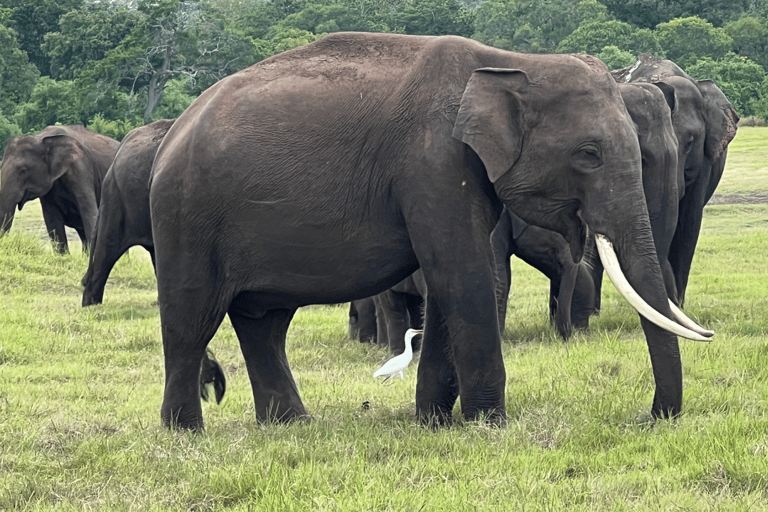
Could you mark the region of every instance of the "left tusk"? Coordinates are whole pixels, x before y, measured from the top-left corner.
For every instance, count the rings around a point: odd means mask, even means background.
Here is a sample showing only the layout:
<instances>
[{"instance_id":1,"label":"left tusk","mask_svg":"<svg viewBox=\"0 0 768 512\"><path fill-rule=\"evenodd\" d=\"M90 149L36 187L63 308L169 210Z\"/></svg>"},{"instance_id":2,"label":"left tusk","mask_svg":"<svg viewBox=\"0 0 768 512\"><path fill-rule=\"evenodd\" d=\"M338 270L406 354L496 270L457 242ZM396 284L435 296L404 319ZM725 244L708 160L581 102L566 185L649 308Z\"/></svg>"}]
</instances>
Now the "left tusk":
<instances>
[{"instance_id":1,"label":"left tusk","mask_svg":"<svg viewBox=\"0 0 768 512\"><path fill-rule=\"evenodd\" d=\"M608 238L601 234L596 234L595 238L598 252L606 273L616 289L622 296L628 302L644 317L656 325L676 335L696 341L711 341L711 339L691 330L668 318L653 308L635 291L622 272L619 262L612 244Z\"/></svg>"},{"instance_id":2,"label":"left tusk","mask_svg":"<svg viewBox=\"0 0 768 512\"><path fill-rule=\"evenodd\" d=\"M677 322L691 330L700 334L706 337L711 337L716 333L713 331L702 327L691 319L670 300L668 299L672 313Z\"/></svg>"}]
</instances>

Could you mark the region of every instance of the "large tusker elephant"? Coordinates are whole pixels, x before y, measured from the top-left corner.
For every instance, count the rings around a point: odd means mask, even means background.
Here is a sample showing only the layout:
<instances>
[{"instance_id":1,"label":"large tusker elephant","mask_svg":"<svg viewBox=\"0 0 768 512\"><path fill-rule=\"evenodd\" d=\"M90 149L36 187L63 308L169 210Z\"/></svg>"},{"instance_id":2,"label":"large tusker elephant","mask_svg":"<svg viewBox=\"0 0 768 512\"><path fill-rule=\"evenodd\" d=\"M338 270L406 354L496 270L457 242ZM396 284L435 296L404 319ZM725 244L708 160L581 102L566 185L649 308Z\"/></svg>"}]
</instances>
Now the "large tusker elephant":
<instances>
[{"instance_id":1,"label":"large tusker elephant","mask_svg":"<svg viewBox=\"0 0 768 512\"><path fill-rule=\"evenodd\" d=\"M21 210L25 203L36 198L40 198L46 228L59 253L68 253L68 247L65 226L75 228L83 244L83 249L87 250L94 232L100 199L102 182L120 143L111 138L91 132L80 126L68 126L49 126L37 134L10 138L5 148L0 176L0 234L10 229L14 218L15 208Z\"/></svg>"},{"instance_id":2,"label":"large tusker elephant","mask_svg":"<svg viewBox=\"0 0 768 512\"><path fill-rule=\"evenodd\" d=\"M587 225L597 236L611 272L616 259L641 298L634 303L663 328L642 318L655 378L654 416L677 415L682 406L682 373L677 337L666 329L694 338L701 337L672 321L643 196L638 141L614 80L600 60L584 55L526 55L496 49L456 36L434 37L363 33L335 33L308 45L271 57L217 82L198 97L169 130L154 160L150 189L166 379L161 415L165 424L179 428L204 428L197 378L205 348L227 313L236 332L251 381L257 419L286 421L307 416L285 354L286 331L297 308L306 304L344 302L380 293L421 267L428 289L423 346L417 375L416 412L423 422L450 422L457 397L464 417L502 423L506 419L504 367L495 305L493 257L488 239L504 204L527 222L563 234L575 260L581 257Z\"/></svg>"},{"instance_id":3,"label":"large tusker elephant","mask_svg":"<svg viewBox=\"0 0 768 512\"><path fill-rule=\"evenodd\" d=\"M583 329L588 327L590 317L598 308L603 269L593 237L589 237L583 261L574 262L570 256L566 240L558 233L526 224L510 212L504 212L491 237L496 260L504 265L497 270L501 291L499 307L500 320L505 317L507 298L510 286L509 255L514 254L546 275L550 280L550 318L563 338L568 339L574 326ZM663 84L653 85L645 83L619 83L619 91L636 130L641 154L643 187L655 246L668 296L674 297L674 276L669 260L670 246L677 222L677 208L682 188L683 174L682 161L678 159L679 147L671 119L671 109L674 105L669 88Z\"/></svg>"},{"instance_id":4,"label":"large tusker elephant","mask_svg":"<svg viewBox=\"0 0 768 512\"><path fill-rule=\"evenodd\" d=\"M677 224L670 242L669 259L675 282L674 296L669 297L676 303L683 305L691 266L700 230L704 207L714 192L722 176L727 154L727 147L737 132L738 115L721 90L711 80L694 80L672 61L657 58L647 54L641 54L633 65L611 72L618 82L647 82L671 88L672 120L680 145L679 156L683 163L684 179L679 203Z\"/></svg>"},{"instance_id":5,"label":"large tusker elephant","mask_svg":"<svg viewBox=\"0 0 768 512\"><path fill-rule=\"evenodd\" d=\"M163 138L173 123L174 119L163 119L135 129L128 133L121 143L102 185L102 204L99 212L87 271L82 281L84 287L82 306L101 304L107 279L115 263L132 246L141 245L149 252L154 265L154 249L150 216L148 183L154 156Z\"/></svg>"}]
</instances>

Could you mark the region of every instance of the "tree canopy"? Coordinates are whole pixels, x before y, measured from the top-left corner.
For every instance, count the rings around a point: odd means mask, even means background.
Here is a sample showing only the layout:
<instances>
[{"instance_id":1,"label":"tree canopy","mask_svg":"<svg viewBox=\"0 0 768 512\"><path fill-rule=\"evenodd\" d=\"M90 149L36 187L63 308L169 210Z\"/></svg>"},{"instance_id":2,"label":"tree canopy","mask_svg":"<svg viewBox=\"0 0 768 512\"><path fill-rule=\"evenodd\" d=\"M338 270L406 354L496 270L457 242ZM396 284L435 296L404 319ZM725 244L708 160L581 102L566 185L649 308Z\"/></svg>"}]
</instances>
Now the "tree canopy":
<instances>
[{"instance_id":1,"label":"tree canopy","mask_svg":"<svg viewBox=\"0 0 768 512\"><path fill-rule=\"evenodd\" d=\"M372 31L430 35L451 34L474 38L489 45L522 52L580 52L594 54L613 68L629 65L641 51L673 60L695 77L713 79L725 91L741 115L768 118L768 0L627 0L105 0L0 0L0 136L34 132L54 123L80 123L119 135L153 119L178 116L200 92L221 78L269 56L315 40L335 31Z\"/></svg>"}]
</instances>

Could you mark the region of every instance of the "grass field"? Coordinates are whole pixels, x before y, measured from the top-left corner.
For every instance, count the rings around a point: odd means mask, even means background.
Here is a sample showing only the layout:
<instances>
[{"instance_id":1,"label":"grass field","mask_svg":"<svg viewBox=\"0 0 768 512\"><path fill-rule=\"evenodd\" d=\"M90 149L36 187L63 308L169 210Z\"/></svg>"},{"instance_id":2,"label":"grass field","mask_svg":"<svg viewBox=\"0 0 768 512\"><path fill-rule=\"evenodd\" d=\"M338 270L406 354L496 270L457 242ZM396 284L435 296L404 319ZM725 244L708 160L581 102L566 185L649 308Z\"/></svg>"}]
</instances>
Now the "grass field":
<instances>
[{"instance_id":1,"label":"grass field","mask_svg":"<svg viewBox=\"0 0 768 512\"><path fill-rule=\"evenodd\" d=\"M768 204L736 204L708 206L687 296L687 313L718 332L712 344L681 340L685 389L684 414L676 421L649 422L653 388L650 361L637 318L606 283L601 316L593 320L591 331L563 344L546 320L547 281L535 271L514 259L513 290L503 348L507 373L506 400L510 423L502 429L471 422L432 432L414 422L415 365L408 369L404 380L381 386L370 374L388 356L384 349L351 341L346 334L347 311L344 306L309 307L298 312L288 334L289 357L302 397L314 420L308 424L268 425L256 423L248 378L234 332L226 321L210 344L229 377L227 395L220 406L205 404L206 434L173 433L161 427L159 415L164 375L154 275L146 253L137 247L119 262L108 283L104 305L80 309L81 279L88 261L74 243L72 254L57 257L46 243L37 201L20 213L12 231L0 243L0 510L290 510L345 511L540 510L768 510ZM739 129L719 193L768 192L768 128Z\"/></svg>"}]
</instances>

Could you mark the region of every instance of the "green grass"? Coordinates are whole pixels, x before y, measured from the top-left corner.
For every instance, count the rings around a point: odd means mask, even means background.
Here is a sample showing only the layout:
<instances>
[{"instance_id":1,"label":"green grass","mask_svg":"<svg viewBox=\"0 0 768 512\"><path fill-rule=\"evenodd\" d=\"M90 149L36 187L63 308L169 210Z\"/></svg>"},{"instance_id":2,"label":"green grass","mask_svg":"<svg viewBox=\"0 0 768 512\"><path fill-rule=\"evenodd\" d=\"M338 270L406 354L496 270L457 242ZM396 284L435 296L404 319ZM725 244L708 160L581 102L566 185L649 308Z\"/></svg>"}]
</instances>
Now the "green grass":
<instances>
[{"instance_id":1,"label":"green grass","mask_svg":"<svg viewBox=\"0 0 768 512\"><path fill-rule=\"evenodd\" d=\"M756 192L768 193L768 127L740 127L735 137L729 146L725 171L716 193L725 194Z\"/></svg>"},{"instance_id":2,"label":"green grass","mask_svg":"<svg viewBox=\"0 0 768 512\"><path fill-rule=\"evenodd\" d=\"M232 328L226 321L210 345L228 374L228 393L221 405L204 404L206 434L174 433L161 427L159 414L164 378L154 275L146 253L137 247L119 262L108 282L104 305L80 309L81 280L88 259L76 248L64 258L52 253L31 203L0 243L0 499L0 510L315 510L319 511L514 510L768 510L768 279L768 205L724 205L708 207L691 277L686 312L718 332L712 344L681 340L685 389L684 413L676 422L649 422L653 387L649 358L637 317L606 282L601 316L593 320L592 329L563 344L546 320L548 284L537 272L515 259L512 296L503 350L507 372L506 402L510 420L506 429L470 422L433 432L414 423L415 365L408 369L404 378L382 386L370 374L387 356L384 349L354 342L346 336L347 308L341 305L300 309L288 333L289 357L302 397L314 420L305 424L265 425L256 422L247 374Z\"/></svg>"}]
</instances>

